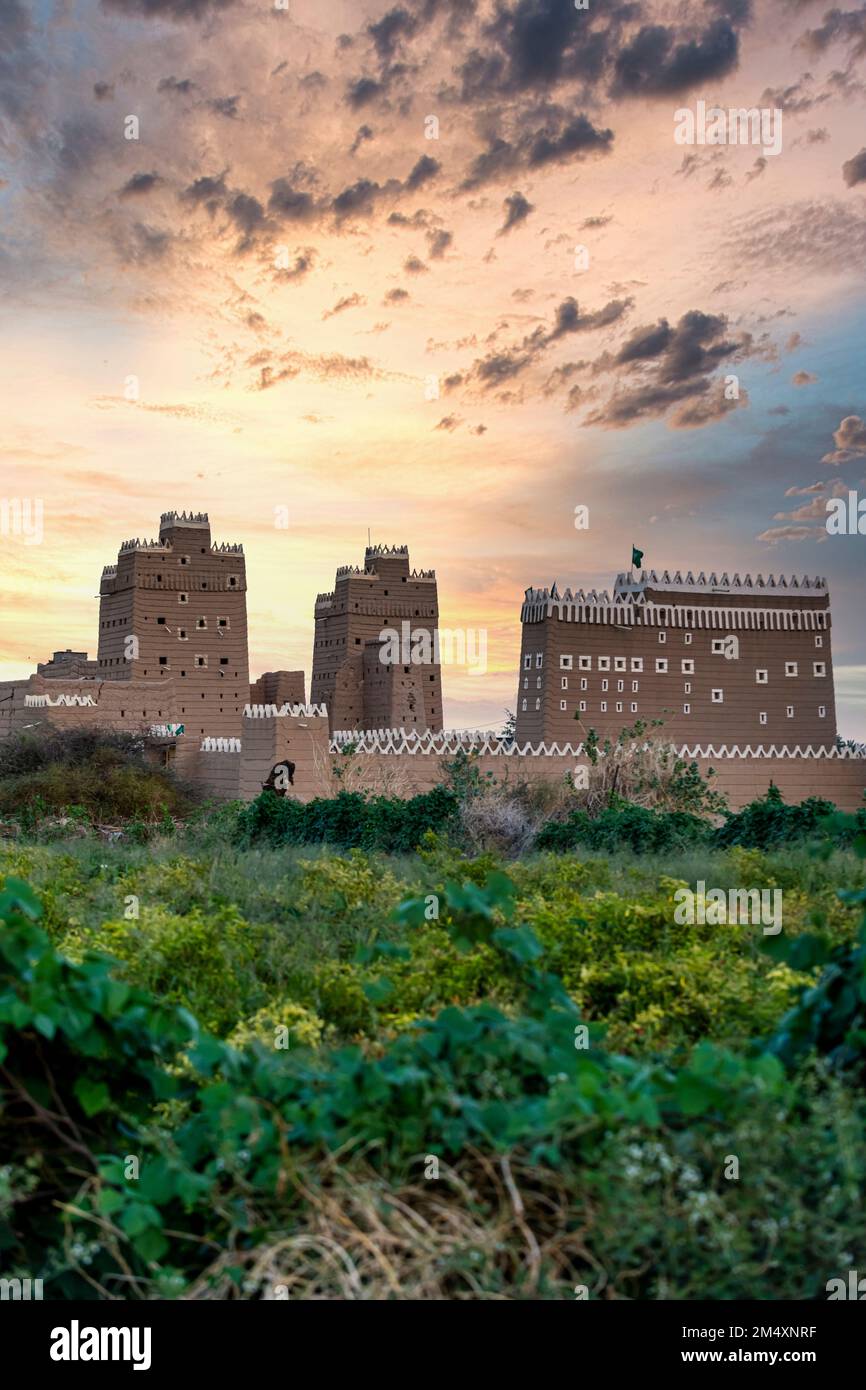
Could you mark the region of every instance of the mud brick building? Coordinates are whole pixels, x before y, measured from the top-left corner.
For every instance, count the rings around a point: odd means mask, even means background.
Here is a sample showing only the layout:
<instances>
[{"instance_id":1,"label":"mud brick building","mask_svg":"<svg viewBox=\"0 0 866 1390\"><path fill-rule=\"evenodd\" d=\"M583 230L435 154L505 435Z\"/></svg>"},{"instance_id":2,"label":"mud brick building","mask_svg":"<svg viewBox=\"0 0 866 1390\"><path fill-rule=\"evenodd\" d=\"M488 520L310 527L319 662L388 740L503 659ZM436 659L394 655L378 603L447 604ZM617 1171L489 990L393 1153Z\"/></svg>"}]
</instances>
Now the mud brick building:
<instances>
[{"instance_id":1,"label":"mud brick building","mask_svg":"<svg viewBox=\"0 0 866 1390\"><path fill-rule=\"evenodd\" d=\"M679 744L766 744L832 747L836 739L829 595L825 579L746 578L650 570L617 577L612 597L609 592L527 589L521 611L522 637L516 724L517 742L579 741L592 729L602 736L614 736L637 721L664 720L664 735Z\"/></svg>"},{"instance_id":2,"label":"mud brick building","mask_svg":"<svg viewBox=\"0 0 866 1390\"><path fill-rule=\"evenodd\" d=\"M411 570L408 546L367 546L363 569L347 565L337 570L334 591L317 595L310 701L327 706L331 730L404 727L413 730L441 730L443 726L441 674L439 662L387 661L382 635L386 629L400 635L402 648L409 654L413 633L422 628L433 638L438 632L438 601L435 571Z\"/></svg>"}]
</instances>

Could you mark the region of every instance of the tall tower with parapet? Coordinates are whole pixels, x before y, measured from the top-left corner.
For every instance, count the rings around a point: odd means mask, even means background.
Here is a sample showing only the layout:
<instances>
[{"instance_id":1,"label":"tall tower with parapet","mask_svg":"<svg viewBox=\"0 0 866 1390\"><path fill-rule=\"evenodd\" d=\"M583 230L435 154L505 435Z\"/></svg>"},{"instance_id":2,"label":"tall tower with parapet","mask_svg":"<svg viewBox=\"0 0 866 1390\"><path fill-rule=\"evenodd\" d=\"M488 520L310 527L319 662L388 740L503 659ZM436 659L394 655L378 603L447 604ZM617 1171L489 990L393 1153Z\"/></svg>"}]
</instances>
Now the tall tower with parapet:
<instances>
[{"instance_id":1,"label":"tall tower with parapet","mask_svg":"<svg viewBox=\"0 0 866 1390\"><path fill-rule=\"evenodd\" d=\"M337 569L334 591L317 595L315 607L315 630L310 701L327 705L331 730L402 727L414 731L443 729L441 674L438 647L438 600L435 570L411 570L408 546L366 546L363 568L345 565Z\"/></svg>"},{"instance_id":2,"label":"tall tower with parapet","mask_svg":"<svg viewBox=\"0 0 866 1390\"><path fill-rule=\"evenodd\" d=\"M189 734L239 736L244 707L249 697L245 562L242 544L212 543L208 514L170 511L162 515L158 539L123 541L115 564L104 567L101 581L97 667L99 680L163 682L174 690L173 717L184 724Z\"/></svg>"}]
</instances>

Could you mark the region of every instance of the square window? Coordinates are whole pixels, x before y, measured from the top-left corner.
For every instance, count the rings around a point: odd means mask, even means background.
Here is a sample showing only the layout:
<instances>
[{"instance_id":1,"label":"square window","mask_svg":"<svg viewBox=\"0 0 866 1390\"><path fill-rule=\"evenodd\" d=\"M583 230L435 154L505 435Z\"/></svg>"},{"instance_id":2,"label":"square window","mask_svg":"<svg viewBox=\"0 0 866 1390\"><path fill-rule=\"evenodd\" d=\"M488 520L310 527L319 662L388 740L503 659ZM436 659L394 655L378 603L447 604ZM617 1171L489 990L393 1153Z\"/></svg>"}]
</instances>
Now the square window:
<instances>
[{"instance_id":1,"label":"square window","mask_svg":"<svg viewBox=\"0 0 866 1390\"><path fill-rule=\"evenodd\" d=\"M207 628L207 620L203 617L197 618L196 627L199 630L203 630Z\"/></svg>"},{"instance_id":2,"label":"square window","mask_svg":"<svg viewBox=\"0 0 866 1390\"><path fill-rule=\"evenodd\" d=\"M164 616L158 616L156 620L158 625L165 625L165 621L166 621Z\"/></svg>"},{"instance_id":3,"label":"square window","mask_svg":"<svg viewBox=\"0 0 866 1390\"><path fill-rule=\"evenodd\" d=\"M824 662L813 662L813 675L816 677L826 677L826 666Z\"/></svg>"},{"instance_id":4,"label":"square window","mask_svg":"<svg viewBox=\"0 0 866 1390\"><path fill-rule=\"evenodd\" d=\"M627 667L627 662L625 657L614 657L614 670L618 672L626 671Z\"/></svg>"},{"instance_id":5,"label":"square window","mask_svg":"<svg viewBox=\"0 0 866 1390\"><path fill-rule=\"evenodd\" d=\"M168 665L168 658L165 656L159 656L159 665L165 667Z\"/></svg>"},{"instance_id":6,"label":"square window","mask_svg":"<svg viewBox=\"0 0 866 1390\"><path fill-rule=\"evenodd\" d=\"M189 565L189 556L180 556L179 559L179 563L182 565Z\"/></svg>"},{"instance_id":7,"label":"square window","mask_svg":"<svg viewBox=\"0 0 866 1390\"><path fill-rule=\"evenodd\" d=\"M631 668L632 672L643 672L643 658L639 657L633 657L631 660Z\"/></svg>"},{"instance_id":8,"label":"square window","mask_svg":"<svg viewBox=\"0 0 866 1390\"><path fill-rule=\"evenodd\" d=\"M228 618L224 617L217 617L217 624L218 628L227 628L230 626Z\"/></svg>"},{"instance_id":9,"label":"square window","mask_svg":"<svg viewBox=\"0 0 866 1390\"><path fill-rule=\"evenodd\" d=\"M585 655L581 655L578 659L579 670L588 671L592 669L592 660L591 656Z\"/></svg>"},{"instance_id":10,"label":"square window","mask_svg":"<svg viewBox=\"0 0 866 1390\"><path fill-rule=\"evenodd\" d=\"M723 689L717 689L719 688L711 690L711 702L720 704L723 703L724 697Z\"/></svg>"},{"instance_id":11,"label":"square window","mask_svg":"<svg viewBox=\"0 0 866 1390\"><path fill-rule=\"evenodd\" d=\"M196 655L195 660L195 665L200 668L207 667L208 659L206 655Z\"/></svg>"},{"instance_id":12,"label":"square window","mask_svg":"<svg viewBox=\"0 0 866 1390\"><path fill-rule=\"evenodd\" d=\"M228 666L228 657L220 657L219 662L220 666Z\"/></svg>"},{"instance_id":13,"label":"square window","mask_svg":"<svg viewBox=\"0 0 866 1390\"><path fill-rule=\"evenodd\" d=\"M668 660L664 658L660 658L655 660L655 667L656 673L667 673L668 669Z\"/></svg>"},{"instance_id":14,"label":"square window","mask_svg":"<svg viewBox=\"0 0 866 1390\"><path fill-rule=\"evenodd\" d=\"M609 671L610 669L610 658L606 656L600 656L598 659L598 669Z\"/></svg>"},{"instance_id":15,"label":"square window","mask_svg":"<svg viewBox=\"0 0 866 1390\"><path fill-rule=\"evenodd\" d=\"M719 654L724 655L725 651L725 638L711 639L711 654Z\"/></svg>"},{"instance_id":16,"label":"square window","mask_svg":"<svg viewBox=\"0 0 866 1390\"><path fill-rule=\"evenodd\" d=\"M756 683L763 684L768 684L768 669L756 669Z\"/></svg>"},{"instance_id":17,"label":"square window","mask_svg":"<svg viewBox=\"0 0 866 1390\"><path fill-rule=\"evenodd\" d=\"M796 677L798 674L798 663L794 661L785 662L785 673L786 677Z\"/></svg>"},{"instance_id":18,"label":"square window","mask_svg":"<svg viewBox=\"0 0 866 1390\"><path fill-rule=\"evenodd\" d=\"M573 669L573 657L570 655L560 655L559 661L560 669L567 670Z\"/></svg>"},{"instance_id":19,"label":"square window","mask_svg":"<svg viewBox=\"0 0 866 1390\"><path fill-rule=\"evenodd\" d=\"M181 604L187 604L189 600L189 597L187 593L178 593L178 602Z\"/></svg>"},{"instance_id":20,"label":"square window","mask_svg":"<svg viewBox=\"0 0 866 1390\"><path fill-rule=\"evenodd\" d=\"M682 659L681 664L681 670L683 674L694 674L694 659Z\"/></svg>"}]
</instances>

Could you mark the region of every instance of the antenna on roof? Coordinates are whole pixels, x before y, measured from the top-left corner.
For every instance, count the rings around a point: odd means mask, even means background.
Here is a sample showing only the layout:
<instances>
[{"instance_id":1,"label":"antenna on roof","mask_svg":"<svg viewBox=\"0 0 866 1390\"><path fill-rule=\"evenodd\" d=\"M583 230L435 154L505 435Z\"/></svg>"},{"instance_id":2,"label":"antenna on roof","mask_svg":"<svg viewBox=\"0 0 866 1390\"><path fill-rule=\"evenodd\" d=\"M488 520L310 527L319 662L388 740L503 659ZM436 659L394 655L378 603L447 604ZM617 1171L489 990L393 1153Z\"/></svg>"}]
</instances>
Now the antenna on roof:
<instances>
[{"instance_id":1,"label":"antenna on roof","mask_svg":"<svg viewBox=\"0 0 866 1390\"><path fill-rule=\"evenodd\" d=\"M372 546L371 545L371 531L369 527L368 528L368 547Z\"/></svg>"}]
</instances>

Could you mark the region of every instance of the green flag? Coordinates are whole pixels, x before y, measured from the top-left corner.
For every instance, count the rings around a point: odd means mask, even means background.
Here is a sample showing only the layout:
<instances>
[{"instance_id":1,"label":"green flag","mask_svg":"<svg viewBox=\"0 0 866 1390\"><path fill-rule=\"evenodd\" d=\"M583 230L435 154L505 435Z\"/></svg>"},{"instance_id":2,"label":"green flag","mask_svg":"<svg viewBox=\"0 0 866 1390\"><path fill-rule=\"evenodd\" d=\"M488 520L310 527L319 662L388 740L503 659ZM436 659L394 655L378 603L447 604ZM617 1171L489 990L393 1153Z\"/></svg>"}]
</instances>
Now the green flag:
<instances>
[{"instance_id":1,"label":"green flag","mask_svg":"<svg viewBox=\"0 0 866 1390\"><path fill-rule=\"evenodd\" d=\"M633 544L632 549L632 557L631 561L632 567L640 568L642 565L644 552L637 549Z\"/></svg>"}]
</instances>

